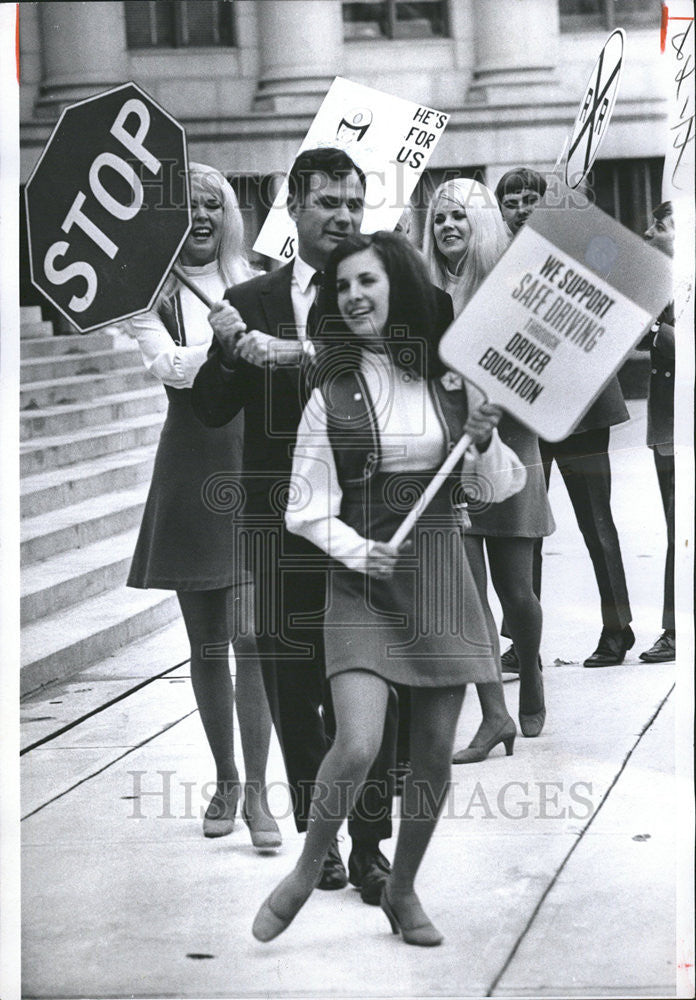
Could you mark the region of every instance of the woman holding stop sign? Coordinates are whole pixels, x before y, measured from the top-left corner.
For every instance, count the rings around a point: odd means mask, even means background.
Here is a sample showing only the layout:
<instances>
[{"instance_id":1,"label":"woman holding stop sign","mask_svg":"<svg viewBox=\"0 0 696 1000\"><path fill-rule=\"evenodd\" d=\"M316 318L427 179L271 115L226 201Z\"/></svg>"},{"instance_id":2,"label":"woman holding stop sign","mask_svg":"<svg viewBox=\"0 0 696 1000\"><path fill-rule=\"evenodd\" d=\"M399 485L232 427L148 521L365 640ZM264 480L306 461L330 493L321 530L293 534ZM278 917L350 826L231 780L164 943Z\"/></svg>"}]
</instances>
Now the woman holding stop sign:
<instances>
[{"instance_id":1,"label":"woman holding stop sign","mask_svg":"<svg viewBox=\"0 0 696 1000\"><path fill-rule=\"evenodd\" d=\"M129 321L148 370L163 383L170 401L156 456L151 485L127 585L176 590L191 646L191 680L200 715L217 768L215 791L202 821L205 836L214 837L231 834L241 789L233 742L234 690L229 668L228 647L232 637L236 660L237 706L246 776L243 814L255 846L260 851L281 846L281 836L266 801L265 778L271 723L251 625L251 587L239 563L234 517L241 503L237 479L241 469L243 427L241 417L220 428L206 428L194 417L189 390L209 348L213 333L207 319L209 308L173 275L169 276L153 309ZM193 225L180 253L179 268L210 300L220 301L226 288L254 276L243 252L243 222L235 194L221 172L194 162L189 166Z\"/></svg>"}]
</instances>

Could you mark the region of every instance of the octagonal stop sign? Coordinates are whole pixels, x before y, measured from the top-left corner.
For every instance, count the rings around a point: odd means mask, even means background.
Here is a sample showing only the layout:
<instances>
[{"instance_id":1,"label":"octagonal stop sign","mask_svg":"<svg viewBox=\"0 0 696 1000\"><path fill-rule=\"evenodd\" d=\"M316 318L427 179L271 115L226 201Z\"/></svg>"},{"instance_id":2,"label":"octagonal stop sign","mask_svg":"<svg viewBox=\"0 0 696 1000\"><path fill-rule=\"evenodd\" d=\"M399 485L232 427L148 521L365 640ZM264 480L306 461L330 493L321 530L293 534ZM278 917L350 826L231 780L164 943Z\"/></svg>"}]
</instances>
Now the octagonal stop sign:
<instances>
[{"instance_id":1,"label":"octagonal stop sign","mask_svg":"<svg viewBox=\"0 0 696 1000\"><path fill-rule=\"evenodd\" d=\"M127 83L64 109L28 181L25 190L32 283L83 333L149 309L180 251L191 225L185 133L182 126L135 84Z\"/></svg>"}]
</instances>

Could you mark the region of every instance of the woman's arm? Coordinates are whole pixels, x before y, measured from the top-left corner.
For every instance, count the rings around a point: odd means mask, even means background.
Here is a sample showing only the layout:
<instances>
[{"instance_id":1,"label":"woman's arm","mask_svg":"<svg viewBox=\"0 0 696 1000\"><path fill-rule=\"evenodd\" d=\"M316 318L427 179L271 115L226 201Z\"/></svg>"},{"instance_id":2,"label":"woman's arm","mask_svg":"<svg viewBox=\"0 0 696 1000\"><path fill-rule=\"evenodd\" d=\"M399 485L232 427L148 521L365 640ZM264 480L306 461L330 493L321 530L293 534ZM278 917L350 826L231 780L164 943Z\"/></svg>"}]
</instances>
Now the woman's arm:
<instances>
[{"instance_id":1,"label":"woman's arm","mask_svg":"<svg viewBox=\"0 0 696 1000\"><path fill-rule=\"evenodd\" d=\"M501 441L496 427L492 432L490 441L485 451L480 452L476 446L470 447L465 454L462 469L462 481L468 493L477 495L491 503L499 503L521 491L525 487L527 475L526 469L514 451Z\"/></svg>"},{"instance_id":2,"label":"woman's arm","mask_svg":"<svg viewBox=\"0 0 696 1000\"><path fill-rule=\"evenodd\" d=\"M299 428L294 452L290 496L285 517L287 530L304 537L317 547L349 568L365 573L373 571L375 560L371 555L376 546L379 552L386 547L362 537L339 517L342 498L332 447L328 437L324 401L320 391L315 388L303 413Z\"/></svg>"},{"instance_id":3,"label":"woman's arm","mask_svg":"<svg viewBox=\"0 0 696 1000\"><path fill-rule=\"evenodd\" d=\"M178 389L191 387L198 371L205 360L209 344L205 344L189 347L176 345L157 313L150 311L131 318L129 322L129 333L138 343L146 367L160 382Z\"/></svg>"}]
</instances>

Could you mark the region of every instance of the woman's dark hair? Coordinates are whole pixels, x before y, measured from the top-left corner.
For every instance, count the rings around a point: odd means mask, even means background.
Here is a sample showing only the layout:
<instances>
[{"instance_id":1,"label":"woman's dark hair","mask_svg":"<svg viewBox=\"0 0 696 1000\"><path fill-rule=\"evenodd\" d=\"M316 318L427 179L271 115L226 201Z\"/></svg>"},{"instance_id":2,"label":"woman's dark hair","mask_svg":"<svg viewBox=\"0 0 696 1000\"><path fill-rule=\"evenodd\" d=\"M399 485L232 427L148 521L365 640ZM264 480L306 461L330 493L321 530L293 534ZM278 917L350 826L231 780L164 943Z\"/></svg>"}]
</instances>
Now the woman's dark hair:
<instances>
[{"instance_id":1,"label":"woman's dark hair","mask_svg":"<svg viewBox=\"0 0 696 1000\"><path fill-rule=\"evenodd\" d=\"M423 378L435 377L447 371L437 353L437 344L443 331L436 328L438 311L435 290L430 280L422 258L405 237L397 233L380 231L369 235L351 235L341 242L332 252L326 265L318 307L320 316L319 341L325 350L337 351L342 347L341 355L358 365L360 356L360 341L350 329L341 315L337 299L337 270L342 261L367 249L373 249L383 265L390 283L388 316L385 330L384 344L394 363L402 369Z\"/></svg>"},{"instance_id":2,"label":"woman's dark hair","mask_svg":"<svg viewBox=\"0 0 696 1000\"><path fill-rule=\"evenodd\" d=\"M673 216L673 209L672 202L669 200L661 203L652 209L652 215L656 221L663 221L667 218Z\"/></svg>"},{"instance_id":3,"label":"woman's dark hair","mask_svg":"<svg viewBox=\"0 0 696 1000\"><path fill-rule=\"evenodd\" d=\"M301 152L295 160L288 174L288 203L293 202L303 203L309 190L312 175L319 174L334 180L347 176L353 172L357 174L365 193L366 181L365 174L346 152L340 149L332 147L320 147Z\"/></svg>"},{"instance_id":4,"label":"woman's dark hair","mask_svg":"<svg viewBox=\"0 0 696 1000\"><path fill-rule=\"evenodd\" d=\"M525 167L519 167L505 173L500 179L495 190L496 198L500 204L506 195L517 193L524 189L536 191L542 198L546 190L547 183L544 177L533 169Z\"/></svg>"}]
</instances>

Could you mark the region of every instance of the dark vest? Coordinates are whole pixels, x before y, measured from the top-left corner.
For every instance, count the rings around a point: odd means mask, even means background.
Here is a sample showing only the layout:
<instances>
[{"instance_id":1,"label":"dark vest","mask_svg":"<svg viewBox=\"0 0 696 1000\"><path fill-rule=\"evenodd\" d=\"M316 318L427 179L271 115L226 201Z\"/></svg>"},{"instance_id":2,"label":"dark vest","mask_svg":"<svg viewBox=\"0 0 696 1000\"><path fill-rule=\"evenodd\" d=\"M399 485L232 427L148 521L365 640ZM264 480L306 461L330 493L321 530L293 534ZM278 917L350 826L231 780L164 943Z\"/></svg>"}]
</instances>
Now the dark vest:
<instances>
[{"instance_id":1,"label":"dark vest","mask_svg":"<svg viewBox=\"0 0 696 1000\"><path fill-rule=\"evenodd\" d=\"M327 413L327 429L335 459L339 483L342 488L364 485L380 470L382 452L378 426L366 380L360 370L345 373L335 378L323 392ZM446 391L439 378L428 382L428 389L445 436L447 451L451 451L462 434L468 415L465 387Z\"/></svg>"}]
</instances>

